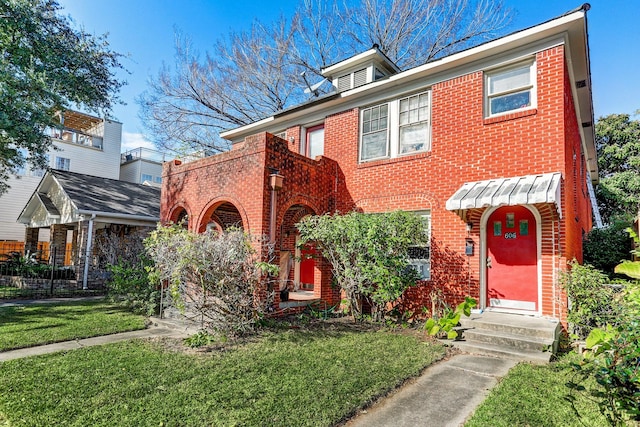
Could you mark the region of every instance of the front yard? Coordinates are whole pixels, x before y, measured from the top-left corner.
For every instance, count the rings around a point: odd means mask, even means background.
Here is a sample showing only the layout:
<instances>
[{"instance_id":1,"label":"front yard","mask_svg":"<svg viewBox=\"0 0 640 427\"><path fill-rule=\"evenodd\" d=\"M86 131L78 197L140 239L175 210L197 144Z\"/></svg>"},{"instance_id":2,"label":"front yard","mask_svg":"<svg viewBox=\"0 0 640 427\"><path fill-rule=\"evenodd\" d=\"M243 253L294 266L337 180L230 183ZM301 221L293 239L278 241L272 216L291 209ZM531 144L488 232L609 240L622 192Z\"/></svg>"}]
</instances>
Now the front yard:
<instances>
[{"instance_id":1,"label":"front yard","mask_svg":"<svg viewBox=\"0 0 640 427\"><path fill-rule=\"evenodd\" d=\"M57 342L135 330L144 329L147 321L143 316L135 315L116 305L100 300L88 301L0 307L0 351L29 347Z\"/></svg>"},{"instance_id":2,"label":"front yard","mask_svg":"<svg viewBox=\"0 0 640 427\"><path fill-rule=\"evenodd\" d=\"M243 425L250 426L330 426L352 415L355 411L444 356L444 348L413 336L385 331L355 331L327 326L316 330L290 330L267 332L243 344L226 345L208 352L185 352L166 345L167 341L132 341L0 363L0 425L22 426L63 425L74 426L112 426L116 425L163 426Z\"/></svg>"}]
</instances>

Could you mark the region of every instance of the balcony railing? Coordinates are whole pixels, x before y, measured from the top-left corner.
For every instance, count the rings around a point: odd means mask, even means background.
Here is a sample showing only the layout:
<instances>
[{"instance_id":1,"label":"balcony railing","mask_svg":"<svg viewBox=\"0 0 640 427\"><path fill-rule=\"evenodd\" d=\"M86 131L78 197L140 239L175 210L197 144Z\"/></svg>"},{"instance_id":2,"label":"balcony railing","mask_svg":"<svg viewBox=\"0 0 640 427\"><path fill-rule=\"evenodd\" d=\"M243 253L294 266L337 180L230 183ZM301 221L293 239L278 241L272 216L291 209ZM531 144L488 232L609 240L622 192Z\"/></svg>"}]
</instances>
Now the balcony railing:
<instances>
[{"instance_id":1,"label":"balcony railing","mask_svg":"<svg viewBox=\"0 0 640 427\"><path fill-rule=\"evenodd\" d=\"M142 147L134 149L125 152L121 154L121 164L136 160L144 160L158 163L162 163L166 161L166 155L158 151L153 150Z\"/></svg>"},{"instance_id":2,"label":"balcony railing","mask_svg":"<svg viewBox=\"0 0 640 427\"><path fill-rule=\"evenodd\" d=\"M65 142L99 149L103 149L103 138L99 136L87 134L79 131L66 128L63 129L53 128L50 131L51 137Z\"/></svg>"}]
</instances>

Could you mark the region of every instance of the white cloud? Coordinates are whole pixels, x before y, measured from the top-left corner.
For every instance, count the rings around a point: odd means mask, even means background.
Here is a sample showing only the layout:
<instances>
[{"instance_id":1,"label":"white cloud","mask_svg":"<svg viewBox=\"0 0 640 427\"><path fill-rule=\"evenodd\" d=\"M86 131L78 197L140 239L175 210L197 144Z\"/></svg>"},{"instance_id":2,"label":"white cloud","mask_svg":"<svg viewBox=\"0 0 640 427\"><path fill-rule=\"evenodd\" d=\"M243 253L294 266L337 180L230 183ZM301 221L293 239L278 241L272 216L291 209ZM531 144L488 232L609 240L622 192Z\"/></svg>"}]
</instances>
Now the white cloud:
<instances>
[{"instance_id":1,"label":"white cloud","mask_svg":"<svg viewBox=\"0 0 640 427\"><path fill-rule=\"evenodd\" d=\"M158 150L157 149L154 144L146 139L142 133L123 132L122 135L121 152L125 152L134 149L142 147L154 150Z\"/></svg>"}]
</instances>

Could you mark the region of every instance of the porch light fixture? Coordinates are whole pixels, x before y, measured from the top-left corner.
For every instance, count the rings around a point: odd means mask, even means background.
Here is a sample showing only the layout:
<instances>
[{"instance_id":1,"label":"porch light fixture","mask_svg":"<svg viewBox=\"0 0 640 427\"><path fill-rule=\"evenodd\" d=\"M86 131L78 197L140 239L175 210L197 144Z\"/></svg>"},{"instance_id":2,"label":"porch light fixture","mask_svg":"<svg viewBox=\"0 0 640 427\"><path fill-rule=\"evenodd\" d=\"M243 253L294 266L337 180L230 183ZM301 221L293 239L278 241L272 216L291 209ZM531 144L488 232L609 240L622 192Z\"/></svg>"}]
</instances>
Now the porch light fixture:
<instances>
[{"instance_id":1,"label":"porch light fixture","mask_svg":"<svg viewBox=\"0 0 640 427\"><path fill-rule=\"evenodd\" d=\"M278 174L279 173L273 173L269 176L269 180L270 188L273 190L278 191L282 188L283 184L283 176Z\"/></svg>"},{"instance_id":2,"label":"porch light fixture","mask_svg":"<svg viewBox=\"0 0 640 427\"><path fill-rule=\"evenodd\" d=\"M469 234L470 233L473 227L473 223L471 222L467 222L466 225L466 230Z\"/></svg>"}]
</instances>

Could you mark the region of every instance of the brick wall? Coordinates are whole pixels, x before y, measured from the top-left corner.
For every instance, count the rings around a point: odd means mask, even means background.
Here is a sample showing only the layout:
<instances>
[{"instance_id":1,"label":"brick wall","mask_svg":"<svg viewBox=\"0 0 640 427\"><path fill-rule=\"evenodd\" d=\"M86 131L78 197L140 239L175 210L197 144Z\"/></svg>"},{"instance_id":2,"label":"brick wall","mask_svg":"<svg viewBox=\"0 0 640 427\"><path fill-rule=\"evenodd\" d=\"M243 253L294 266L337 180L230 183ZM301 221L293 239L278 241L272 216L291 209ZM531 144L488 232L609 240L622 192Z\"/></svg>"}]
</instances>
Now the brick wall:
<instances>
[{"instance_id":1,"label":"brick wall","mask_svg":"<svg viewBox=\"0 0 640 427\"><path fill-rule=\"evenodd\" d=\"M480 298L480 220L484 209L468 211L465 222L456 214L445 209L446 200L465 182L555 172L562 172L561 216L549 205L536 206L542 218L542 244L543 314L562 318L562 312L566 309L562 293L557 287L557 270L566 268L566 261L574 257L581 259L581 233L591 228L590 207L585 186L585 169L563 46L557 46L536 54L537 102L535 108L486 120L483 109L483 72L474 72L432 85L432 151L397 158L358 163L359 131L359 108L351 109L325 117L325 155L315 160L299 155L302 126L293 126L286 130L286 140L265 133L246 138L229 152L188 164L167 163L163 172L162 220L172 219L181 208L187 210L191 230L200 230L222 203L230 203L236 207L245 229L253 234L267 234L269 230L270 191L267 178L273 169L284 176L284 186L278 194L276 242L287 242L283 250L290 250L288 240L281 236L283 223L289 222L292 209L301 206L316 214L356 209L366 212L381 212L399 209L412 211L431 210L432 279L408 291L406 306L415 311L430 304L430 292L437 286L454 305L467 294ZM328 283L328 268L326 262L317 268L323 290ZM474 241L476 250L473 256L463 255L466 239ZM468 235L466 221L475 225Z\"/></svg>"}]
</instances>

